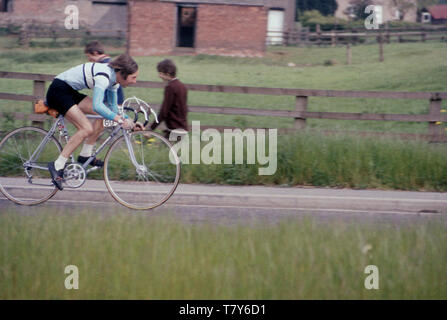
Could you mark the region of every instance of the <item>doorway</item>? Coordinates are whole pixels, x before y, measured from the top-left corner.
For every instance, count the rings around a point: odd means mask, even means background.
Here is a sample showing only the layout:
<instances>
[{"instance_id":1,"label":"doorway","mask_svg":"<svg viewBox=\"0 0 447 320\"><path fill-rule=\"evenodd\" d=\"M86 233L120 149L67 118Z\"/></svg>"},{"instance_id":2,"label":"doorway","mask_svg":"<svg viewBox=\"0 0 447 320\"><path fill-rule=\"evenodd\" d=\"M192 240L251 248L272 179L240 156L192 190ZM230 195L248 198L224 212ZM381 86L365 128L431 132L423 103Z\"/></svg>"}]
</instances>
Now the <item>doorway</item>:
<instances>
[{"instance_id":1,"label":"doorway","mask_svg":"<svg viewBox=\"0 0 447 320\"><path fill-rule=\"evenodd\" d=\"M267 39L267 45L282 45L284 37L283 31L284 19L284 9L270 9L268 13Z\"/></svg>"},{"instance_id":2,"label":"doorway","mask_svg":"<svg viewBox=\"0 0 447 320\"><path fill-rule=\"evenodd\" d=\"M178 24L177 33L177 47L183 47L194 48L195 44L195 31L196 27L197 7L190 5L178 5L178 11L177 26Z\"/></svg>"}]
</instances>

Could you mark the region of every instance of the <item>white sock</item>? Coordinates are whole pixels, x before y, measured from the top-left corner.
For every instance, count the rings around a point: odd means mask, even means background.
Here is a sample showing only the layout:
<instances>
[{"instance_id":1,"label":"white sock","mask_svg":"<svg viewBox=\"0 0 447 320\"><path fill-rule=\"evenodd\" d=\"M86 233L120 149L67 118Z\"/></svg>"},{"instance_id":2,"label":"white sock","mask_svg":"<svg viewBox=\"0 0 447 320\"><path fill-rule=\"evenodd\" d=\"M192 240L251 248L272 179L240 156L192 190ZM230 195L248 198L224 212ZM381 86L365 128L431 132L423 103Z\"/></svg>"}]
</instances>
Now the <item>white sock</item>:
<instances>
[{"instance_id":1,"label":"white sock","mask_svg":"<svg viewBox=\"0 0 447 320\"><path fill-rule=\"evenodd\" d=\"M63 169L65 166L65 164L68 159L64 157L61 155L60 155L57 160L56 160L54 164L57 171Z\"/></svg>"},{"instance_id":2,"label":"white sock","mask_svg":"<svg viewBox=\"0 0 447 320\"><path fill-rule=\"evenodd\" d=\"M80 156L86 157L90 157L92 155L93 151L94 145L84 144L80 153Z\"/></svg>"}]
</instances>

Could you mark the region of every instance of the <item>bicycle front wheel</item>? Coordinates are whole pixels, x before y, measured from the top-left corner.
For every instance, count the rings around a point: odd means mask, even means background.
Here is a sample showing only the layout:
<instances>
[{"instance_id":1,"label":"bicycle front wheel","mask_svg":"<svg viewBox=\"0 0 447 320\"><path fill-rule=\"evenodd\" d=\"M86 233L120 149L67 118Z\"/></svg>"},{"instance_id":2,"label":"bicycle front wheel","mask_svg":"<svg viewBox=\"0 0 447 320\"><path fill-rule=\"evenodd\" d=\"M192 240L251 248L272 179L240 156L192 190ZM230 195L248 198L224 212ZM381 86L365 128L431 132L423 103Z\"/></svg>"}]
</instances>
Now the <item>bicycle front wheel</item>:
<instances>
[{"instance_id":1,"label":"bicycle front wheel","mask_svg":"<svg viewBox=\"0 0 447 320\"><path fill-rule=\"evenodd\" d=\"M176 153L168 140L154 132L148 131L131 132L128 136L122 136L115 141L111 146L105 157L104 172L104 179L107 187L113 198L121 204L131 209L144 210L152 209L166 202L174 192L178 184L180 176L180 161Z\"/></svg>"},{"instance_id":2,"label":"bicycle front wheel","mask_svg":"<svg viewBox=\"0 0 447 320\"><path fill-rule=\"evenodd\" d=\"M40 145L48 133L47 131L36 127L21 127L7 134L0 143L0 190L6 198L20 205L34 205L39 204L51 198L58 191L51 181L51 177L47 167L48 162L54 161L58 156L62 149L58 141L52 135L48 140L39 150L37 150Z\"/></svg>"}]
</instances>

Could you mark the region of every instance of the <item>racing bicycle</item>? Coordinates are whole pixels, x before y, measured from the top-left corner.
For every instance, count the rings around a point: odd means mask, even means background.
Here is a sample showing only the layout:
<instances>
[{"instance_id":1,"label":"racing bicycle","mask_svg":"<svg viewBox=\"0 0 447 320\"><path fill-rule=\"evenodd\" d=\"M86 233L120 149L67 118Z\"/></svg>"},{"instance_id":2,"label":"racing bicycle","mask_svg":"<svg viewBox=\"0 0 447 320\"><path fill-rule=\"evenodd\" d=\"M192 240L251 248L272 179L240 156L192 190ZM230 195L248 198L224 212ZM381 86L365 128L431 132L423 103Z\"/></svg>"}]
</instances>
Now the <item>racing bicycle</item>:
<instances>
[{"instance_id":1,"label":"racing bicycle","mask_svg":"<svg viewBox=\"0 0 447 320\"><path fill-rule=\"evenodd\" d=\"M104 124L108 129L105 141L97 148L89 159L83 164L77 163L72 153L64 171L64 190L80 188L84 184L89 173L99 169L98 167L89 167L89 165L102 150L109 146L104 159L103 175L105 184L112 197L121 204L131 209L142 210L152 209L165 203L174 193L179 182L180 174L180 161L171 143L164 137L154 132L145 130L139 131L126 130L113 121L104 120ZM29 126L18 128L8 133L0 142L0 191L7 198L17 204L24 205L35 205L43 203L53 197L58 191L51 181L51 177L47 167L48 163L55 160L62 150L61 144L68 142L69 136L63 115L58 115L48 132L41 128ZM138 117L142 114L145 120L143 127L147 126L151 113L158 123L156 114L149 104L135 97L125 99L119 115L134 115L134 123L138 122ZM87 115L88 118L102 118L96 115Z\"/></svg>"}]
</instances>

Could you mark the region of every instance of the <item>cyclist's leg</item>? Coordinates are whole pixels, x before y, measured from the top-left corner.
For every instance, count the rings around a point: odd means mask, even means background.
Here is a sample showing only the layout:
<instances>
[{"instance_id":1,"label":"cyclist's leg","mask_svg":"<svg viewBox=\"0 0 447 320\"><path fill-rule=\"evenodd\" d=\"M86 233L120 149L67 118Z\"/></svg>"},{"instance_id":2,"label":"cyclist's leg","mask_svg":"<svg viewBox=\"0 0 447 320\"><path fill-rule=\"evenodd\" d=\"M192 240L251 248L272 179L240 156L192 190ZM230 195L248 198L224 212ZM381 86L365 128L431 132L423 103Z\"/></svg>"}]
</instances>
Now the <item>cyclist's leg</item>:
<instances>
[{"instance_id":1,"label":"cyclist's leg","mask_svg":"<svg viewBox=\"0 0 447 320\"><path fill-rule=\"evenodd\" d=\"M71 155L78 146L89 136L93 134L93 126L78 105L75 105L69 109L65 115L65 118L69 120L78 130L75 134L71 136L68 142L62 151L61 155L67 158ZM88 97L84 98L87 99Z\"/></svg>"},{"instance_id":2,"label":"cyclist's leg","mask_svg":"<svg viewBox=\"0 0 447 320\"><path fill-rule=\"evenodd\" d=\"M79 156L77 160L81 163L85 163L92 154L94 146L99 137L104 129L103 122L103 118L94 120L92 125L93 131L85 140ZM81 101L78 106L85 114L91 114L98 115L93 109L92 99L89 97L87 97ZM103 161L95 158L89 165L101 167L104 165Z\"/></svg>"},{"instance_id":3,"label":"cyclist's leg","mask_svg":"<svg viewBox=\"0 0 447 320\"><path fill-rule=\"evenodd\" d=\"M65 114L65 118L75 125L78 130L75 134L71 136L58 158L55 161L48 164L48 168L50 172L52 179L53 184L60 190L63 190L62 184L63 178L64 168L69 157L77 147L81 144L83 140L93 132L93 129L91 124L83 112L79 108L77 105L72 105Z\"/></svg>"},{"instance_id":4,"label":"cyclist's leg","mask_svg":"<svg viewBox=\"0 0 447 320\"><path fill-rule=\"evenodd\" d=\"M93 133L89 136L86 139L85 143L91 145L95 144L98 138L104 129L103 123L103 119L96 119L93 123ZM91 114L98 115L93 109L92 99L89 97L87 97L81 101L78 106L82 111L85 114Z\"/></svg>"}]
</instances>

